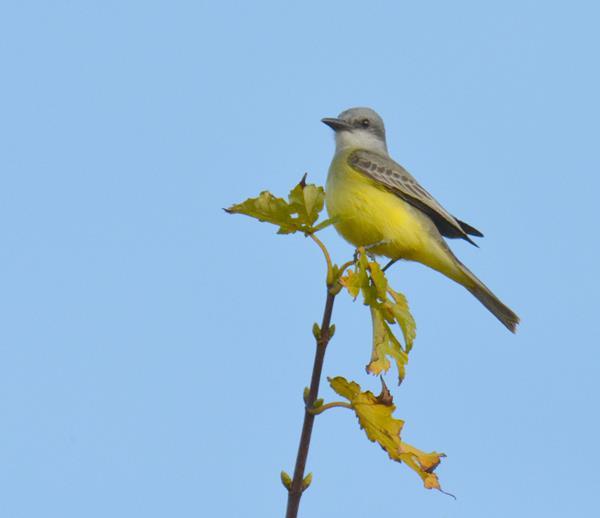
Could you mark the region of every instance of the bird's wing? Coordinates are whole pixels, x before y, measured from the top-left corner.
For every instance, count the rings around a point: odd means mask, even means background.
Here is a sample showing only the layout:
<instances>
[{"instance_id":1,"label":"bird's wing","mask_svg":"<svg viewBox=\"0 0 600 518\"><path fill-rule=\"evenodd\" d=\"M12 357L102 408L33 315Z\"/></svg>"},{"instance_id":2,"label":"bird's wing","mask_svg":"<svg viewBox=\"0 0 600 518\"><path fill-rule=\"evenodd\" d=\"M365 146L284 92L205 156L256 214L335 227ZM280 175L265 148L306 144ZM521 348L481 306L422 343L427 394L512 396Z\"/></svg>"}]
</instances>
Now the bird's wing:
<instances>
[{"instance_id":1,"label":"bird's wing","mask_svg":"<svg viewBox=\"0 0 600 518\"><path fill-rule=\"evenodd\" d=\"M409 172L391 159L366 150L358 150L350 154L348 161L349 165L354 169L382 185L401 198L429 216L442 235L452 238L462 238L477 246L468 236L468 234L481 237L484 235L473 227L455 218L442 207L414 178Z\"/></svg>"}]
</instances>

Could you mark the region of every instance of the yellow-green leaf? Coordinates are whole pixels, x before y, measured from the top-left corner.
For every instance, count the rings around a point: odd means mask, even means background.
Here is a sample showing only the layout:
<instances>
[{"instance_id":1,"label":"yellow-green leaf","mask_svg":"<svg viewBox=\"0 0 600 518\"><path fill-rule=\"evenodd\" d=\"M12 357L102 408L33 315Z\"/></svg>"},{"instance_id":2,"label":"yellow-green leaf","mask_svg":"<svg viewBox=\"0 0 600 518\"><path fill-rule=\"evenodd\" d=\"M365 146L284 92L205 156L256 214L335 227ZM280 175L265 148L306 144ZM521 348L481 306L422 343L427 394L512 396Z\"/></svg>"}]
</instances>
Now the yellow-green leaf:
<instances>
[{"instance_id":1,"label":"yellow-green leaf","mask_svg":"<svg viewBox=\"0 0 600 518\"><path fill-rule=\"evenodd\" d=\"M412 347L416 334L416 326L404 295L393 290L390 286L384 272L376 261L370 261L363 247L357 250L357 259L353 269L348 270L347 274L340 279L340 283L345 287L354 299L362 292L364 303L370 307L373 326L373 336L371 360L367 366L367 372L377 375L388 371L390 366L390 358L396 362L400 381L404 378L408 355ZM403 346L389 326L395 323L399 325L404 338Z\"/></svg>"},{"instance_id":2,"label":"yellow-green leaf","mask_svg":"<svg viewBox=\"0 0 600 518\"><path fill-rule=\"evenodd\" d=\"M407 354L412 349L413 343L416 336L416 323L409 309L407 299L403 294L399 293L388 287L388 290L395 303L391 305L391 310L397 322L402 330L405 342L405 347Z\"/></svg>"},{"instance_id":3,"label":"yellow-green leaf","mask_svg":"<svg viewBox=\"0 0 600 518\"><path fill-rule=\"evenodd\" d=\"M355 265L354 269L349 269L346 275L341 278L340 282L348 291L351 296L355 299L362 290L363 296L366 296L370 287L369 278L367 272L368 262L364 253L361 253L359 258Z\"/></svg>"},{"instance_id":4,"label":"yellow-green leaf","mask_svg":"<svg viewBox=\"0 0 600 518\"><path fill-rule=\"evenodd\" d=\"M304 185L301 181L289 194L289 204L293 213L297 215L297 219L299 223L310 227L315 223L324 205L325 192L322 187L312 184Z\"/></svg>"},{"instance_id":5,"label":"yellow-green leaf","mask_svg":"<svg viewBox=\"0 0 600 518\"><path fill-rule=\"evenodd\" d=\"M377 297L382 300L386 300L387 294L388 283L384 273L377 262L369 262L368 266L370 271L371 277L377 293Z\"/></svg>"},{"instance_id":6,"label":"yellow-green leaf","mask_svg":"<svg viewBox=\"0 0 600 518\"><path fill-rule=\"evenodd\" d=\"M368 259L366 254L363 248L361 248L359 254L360 254L358 260L356 267L357 273L359 276L361 283L361 289L364 299L365 304L369 304L373 297L371 296L372 292L368 272Z\"/></svg>"},{"instance_id":7,"label":"yellow-green leaf","mask_svg":"<svg viewBox=\"0 0 600 518\"><path fill-rule=\"evenodd\" d=\"M361 291L364 285L364 278L355 271L350 269L347 274L340 279L340 283L345 287L352 298L356 299Z\"/></svg>"},{"instance_id":8,"label":"yellow-green leaf","mask_svg":"<svg viewBox=\"0 0 600 518\"><path fill-rule=\"evenodd\" d=\"M373 331L373 339L371 360L367 366L367 371L372 374L378 375L383 372L387 372L390 366L389 356L395 360L398 370L399 382L403 381L405 374L405 366L408 361L408 356L392 332L384 317L381 306L371 306L371 312Z\"/></svg>"},{"instance_id":9,"label":"yellow-green leaf","mask_svg":"<svg viewBox=\"0 0 600 518\"><path fill-rule=\"evenodd\" d=\"M257 198L250 198L241 203L232 206L226 210L226 212L242 214L258 219L259 221L268 222L279 226L280 233L288 233L298 231L298 224L293 220L289 204L284 199L273 196L269 191L263 191Z\"/></svg>"},{"instance_id":10,"label":"yellow-green leaf","mask_svg":"<svg viewBox=\"0 0 600 518\"><path fill-rule=\"evenodd\" d=\"M425 487L429 489L436 489L441 490L440 484L437 475L433 472L440 463L445 454L436 452L426 453L406 443L401 441L400 450L400 459L420 476L423 481Z\"/></svg>"},{"instance_id":11,"label":"yellow-green leaf","mask_svg":"<svg viewBox=\"0 0 600 518\"><path fill-rule=\"evenodd\" d=\"M399 462L403 462L420 476L425 487L429 489L433 488L441 490L437 475L433 473L445 455L437 452L426 453L417 449L401 440L401 433L405 422L392 416L395 408L390 392L382 381L382 393L377 397L371 391L362 392L360 386L355 382L349 382L344 377L327 378L333 390L341 396L349 400L350 404L356 415L361 427L372 442L376 442L387 452L390 459Z\"/></svg>"},{"instance_id":12,"label":"yellow-green leaf","mask_svg":"<svg viewBox=\"0 0 600 518\"><path fill-rule=\"evenodd\" d=\"M300 231L309 234L321 229L332 223L332 220L326 220L315 227L313 226L317 220L324 206L325 191L322 187L311 184L304 184L304 178L291 191L288 196L288 201L281 198L276 197L267 191L262 192L258 197L248 199L225 210L230 213L236 213L248 215L262 221L271 223L279 226L278 234L287 234Z\"/></svg>"},{"instance_id":13,"label":"yellow-green leaf","mask_svg":"<svg viewBox=\"0 0 600 518\"><path fill-rule=\"evenodd\" d=\"M339 376L334 378L328 378L331 387L336 393L345 398L349 400L352 400L358 396L361 392L361 388L359 384L355 382L349 382L344 378Z\"/></svg>"}]
</instances>

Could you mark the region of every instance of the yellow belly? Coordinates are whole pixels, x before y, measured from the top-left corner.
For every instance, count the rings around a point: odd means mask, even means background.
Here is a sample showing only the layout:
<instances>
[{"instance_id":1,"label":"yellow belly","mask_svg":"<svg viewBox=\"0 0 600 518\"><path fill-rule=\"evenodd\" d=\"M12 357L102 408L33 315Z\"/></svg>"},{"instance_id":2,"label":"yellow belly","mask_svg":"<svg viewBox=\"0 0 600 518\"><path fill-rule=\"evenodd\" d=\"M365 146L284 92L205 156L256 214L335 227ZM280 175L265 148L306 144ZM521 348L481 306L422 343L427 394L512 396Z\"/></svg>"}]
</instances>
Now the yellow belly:
<instances>
[{"instance_id":1,"label":"yellow belly","mask_svg":"<svg viewBox=\"0 0 600 518\"><path fill-rule=\"evenodd\" d=\"M369 250L376 255L381 255L394 259L405 259L421 262L455 279L463 277L458 270L452 256L431 220L421 212L361 173L357 172L348 165L347 158L353 149L337 154L330 167L326 188L326 204L329 216L337 219L335 226L337 230L344 238L355 246L369 246L381 243Z\"/></svg>"}]
</instances>

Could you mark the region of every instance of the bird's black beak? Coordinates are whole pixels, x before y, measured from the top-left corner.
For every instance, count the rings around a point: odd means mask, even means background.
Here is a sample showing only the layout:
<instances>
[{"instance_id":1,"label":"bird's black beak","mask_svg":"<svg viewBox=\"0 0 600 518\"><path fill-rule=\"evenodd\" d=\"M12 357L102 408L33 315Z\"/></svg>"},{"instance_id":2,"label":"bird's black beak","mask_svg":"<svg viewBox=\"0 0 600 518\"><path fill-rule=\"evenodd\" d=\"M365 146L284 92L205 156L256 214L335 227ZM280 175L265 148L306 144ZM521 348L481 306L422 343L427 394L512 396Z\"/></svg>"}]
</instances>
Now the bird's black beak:
<instances>
[{"instance_id":1,"label":"bird's black beak","mask_svg":"<svg viewBox=\"0 0 600 518\"><path fill-rule=\"evenodd\" d=\"M349 123L340 119L334 118L324 118L320 121L322 122L331 128L335 131L349 130L353 127Z\"/></svg>"}]
</instances>

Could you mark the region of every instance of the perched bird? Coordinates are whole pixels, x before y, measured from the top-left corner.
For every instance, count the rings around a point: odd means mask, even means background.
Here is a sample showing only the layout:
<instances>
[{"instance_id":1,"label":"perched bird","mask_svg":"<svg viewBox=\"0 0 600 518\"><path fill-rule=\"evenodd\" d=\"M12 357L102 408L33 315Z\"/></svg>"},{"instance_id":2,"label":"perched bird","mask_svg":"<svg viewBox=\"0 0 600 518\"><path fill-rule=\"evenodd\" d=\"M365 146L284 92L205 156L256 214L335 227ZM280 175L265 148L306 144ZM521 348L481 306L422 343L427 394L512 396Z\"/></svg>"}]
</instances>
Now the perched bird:
<instances>
[{"instance_id":1,"label":"perched bird","mask_svg":"<svg viewBox=\"0 0 600 518\"><path fill-rule=\"evenodd\" d=\"M483 237L481 232L450 214L400 165L389 157L383 120L376 112L368 108L352 108L343 112L336 118L325 118L321 120L335 131L336 150L329 170L326 187L326 205L330 217L335 218L335 227L344 238L356 247L364 247L372 254L391 258L389 265L400 259L417 261L438 271L466 288L501 322L514 333L520 318L505 305L454 255L443 238L461 238L476 246L469 236Z\"/></svg>"}]
</instances>

